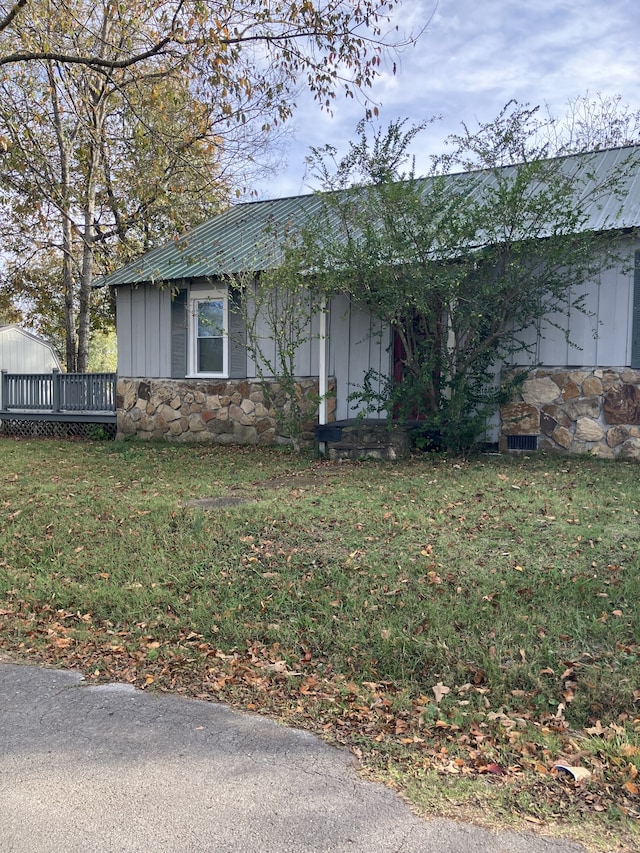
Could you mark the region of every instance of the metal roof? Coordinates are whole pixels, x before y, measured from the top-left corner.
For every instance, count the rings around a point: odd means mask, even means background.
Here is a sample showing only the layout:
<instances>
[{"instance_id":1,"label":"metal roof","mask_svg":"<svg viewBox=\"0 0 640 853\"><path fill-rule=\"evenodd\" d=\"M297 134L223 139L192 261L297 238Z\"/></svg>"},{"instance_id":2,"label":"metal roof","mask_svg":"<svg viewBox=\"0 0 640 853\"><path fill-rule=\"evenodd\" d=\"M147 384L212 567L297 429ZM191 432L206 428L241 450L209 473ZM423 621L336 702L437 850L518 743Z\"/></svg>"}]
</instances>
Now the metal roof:
<instances>
[{"instance_id":1,"label":"metal roof","mask_svg":"<svg viewBox=\"0 0 640 853\"><path fill-rule=\"evenodd\" d=\"M95 286L130 284L146 282L158 283L187 278L194 278L268 269L277 266L281 257L280 245L288 230L300 225L308 218L321 210L321 195L306 195L282 199L253 202L234 205L222 213L208 220L169 243L152 250L124 267L96 281Z\"/></svg>"},{"instance_id":2,"label":"metal roof","mask_svg":"<svg viewBox=\"0 0 640 853\"><path fill-rule=\"evenodd\" d=\"M157 283L188 278L215 277L247 271L258 271L276 267L281 259L281 242L288 232L294 232L322 210L323 193L237 204L165 245L152 250L120 269L95 281L96 287L148 282ZM584 229L594 231L628 229L640 226L640 144L559 158L558 162L565 174L580 176L581 195L586 195L620 168L624 169L625 178L622 192L604 194L597 201L590 204ZM491 170L448 174L445 179L454 192L468 192L471 201L481 198L482 192L495 183L495 173ZM515 173L519 166L504 166L501 171ZM430 178L423 178L425 190L429 185Z\"/></svg>"}]
</instances>

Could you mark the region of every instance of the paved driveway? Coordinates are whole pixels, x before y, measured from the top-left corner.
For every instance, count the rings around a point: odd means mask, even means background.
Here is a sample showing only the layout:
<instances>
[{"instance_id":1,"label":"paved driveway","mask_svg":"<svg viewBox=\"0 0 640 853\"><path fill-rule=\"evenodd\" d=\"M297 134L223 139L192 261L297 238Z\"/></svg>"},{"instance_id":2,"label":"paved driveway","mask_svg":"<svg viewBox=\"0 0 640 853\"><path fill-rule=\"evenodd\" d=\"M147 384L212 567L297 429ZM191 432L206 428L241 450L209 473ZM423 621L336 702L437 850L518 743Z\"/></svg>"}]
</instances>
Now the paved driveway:
<instances>
[{"instance_id":1,"label":"paved driveway","mask_svg":"<svg viewBox=\"0 0 640 853\"><path fill-rule=\"evenodd\" d=\"M74 853L142 851L245 853L299 851L351 851L415 853L581 853L580 845L512 833L493 834L473 826L442 820L425 821L413 815L407 805L389 789L359 778L349 753L332 748L311 735L256 716L237 713L221 705L175 697L150 695L122 685L84 686L76 673L0 663L0 851L23 853Z\"/></svg>"}]
</instances>

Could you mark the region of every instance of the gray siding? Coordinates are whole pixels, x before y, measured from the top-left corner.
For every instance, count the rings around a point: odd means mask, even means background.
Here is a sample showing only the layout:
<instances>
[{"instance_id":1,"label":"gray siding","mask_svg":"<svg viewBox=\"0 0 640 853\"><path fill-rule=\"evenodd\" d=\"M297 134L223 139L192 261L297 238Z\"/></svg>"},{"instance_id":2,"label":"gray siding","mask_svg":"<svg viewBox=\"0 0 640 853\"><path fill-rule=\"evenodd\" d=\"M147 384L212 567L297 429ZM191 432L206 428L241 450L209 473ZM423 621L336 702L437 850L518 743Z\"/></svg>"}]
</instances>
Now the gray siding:
<instances>
[{"instance_id":1,"label":"gray siding","mask_svg":"<svg viewBox=\"0 0 640 853\"><path fill-rule=\"evenodd\" d=\"M159 378L183 378L187 373L187 328L188 324L187 303L191 288L181 287L172 299L171 288L161 288L151 285L137 287L124 285L116 289L116 305L118 348L118 372L120 376ZM245 339L244 322L230 301L230 326L229 369L231 378L245 378L247 374L246 365L246 352L241 342ZM203 284L198 282L198 293L203 292Z\"/></svg>"},{"instance_id":2,"label":"gray siding","mask_svg":"<svg viewBox=\"0 0 640 853\"><path fill-rule=\"evenodd\" d=\"M622 366L640 363L640 274L635 285L633 268L630 262L627 268L607 270L601 274L600 281L585 285L587 315L573 309L567 316L543 319L529 334L531 351L527 358L522 352L514 359L514 363L549 366ZM176 362L184 363L184 354L177 345L178 318L179 303L172 302L169 288L121 286L117 290L117 317L120 376L163 378L185 374ZM367 371L374 370L382 377L389 376L391 368L390 330L371 317L367 311L354 308L345 296L333 298L330 306L328 354L329 374L337 377L337 419L354 417L362 407L347 398L361 390ZM256 367L241 344L247 334L241 315L233 310L233 300L230 300L230 327L229 370L231 378L256 377ZM301 376L317 376L319 371L319 318L316 314L313 320L311 337L303 342L296 355L296 373ZM260 327L266 356L273 361L274 351L267 323L263 321ZM634 283L636 292L636 353L632 355L634 300ZM638 239L627 241L631 263L640 243ZM571 344L554 324L565 326L569 323ZM196 285L198 292L202 292L206 284L202 279Z\"/></svg>"},{"instance_id":3,"label":"gray siding","mask_svg":"<svg viewBox=\"0 0 640 853\"><path fill-rule=\"evenodd\" d=\"M370 369L385 377L389 375L391 362L389 330L371 316L367 311L354 308L346 297L340 296L331 300L328 323L328 373L335 377L337 385L337 401L336 418L343 419L356 416L363 406L349 400L348 396L362 389L365 376ZM298 376L319 376L319 339L320 321L319 314L314 314L310 333L295 354L295 371ZM257 324L257 330L261 340L260 345L266 361L275 363L275 345L270 338L269 325L264 319ZM255 363L248 357L248 376L253 377L258 374ZM376 387L380 390L381 380Z\"/></svg>"},{"instance_id":4,"label":"gray siding","mask_svg":"<svg viewBox=\"0 0 640 853\"><path fill-rule=\"evenodd\" d=\"M634 265L633 309L632 310L632 331L631 354L631 366L635 368L640 368L640 250L635 252Z\"/></svg>"},{"instance_id":5,"label":"gray siding","mask_svg":"<svg viewBox=\"0 0 640 853\"><path fill-rule=\"evenodd\" d=\"M369 370L373 370L383 377L389 377L391 368L390 329L371 316L367 311L355 308L344 295L333 299L331 303L329 334L329 374L336 376L337 394L337 403L336 416L339 420L356 416L362 407L356 402L347 400L350 395L361 390L365 376ZM369 416L384 418L383 413ZM378 382L375 386L379 391L382 383Z\"/></svg>"},{"instance_id":6,"label":"gray siding","mask_svg":"<svg viewBox=\"0 0 640 853\"><path fill-rule=\"evenodd\" d=\"M633 258L635 250L640 248L639 240L627 240L628 262L619 267L603 271L597 281L586 283L582 292L585 296L584 305L586 313L573 309L562 315L551 315L541 320L525 339L531 344L531 354L518 353L513 359L513 363L520 365L565 366L632 366L632 331L634 296L634 281ZM568 339L555 324L569 330ZM580 294L576 291L573 295L576 299Z\"/></svg>"},{"instance_id":7,"label":"gray siding","mask_svg":"<svg viewBox=\"0 0 640 853\"><path fill-rule=\"evenodd\" d=\"M256 334L259 340L258 345L262 359L258 359L258 364L253 359L253 353L248 353L246 368L248 377L257 377L261 372L265 377L270 377L272 373L269 367L278 368L275 341L274 343L271 327L274 317L277 318L281 309L278 306L278 296L276 291L275 297L276 303L276 310L271 318L263 315L258 317L256 321ZM317 376L319 371L318 337L319 331L319 316L316 312L312 318L310 330L304 333L302 341L295 352L294 363L295 374L302 377ZM311 307L304 312L306 317ZM255 310L250 306L249 311Z\"/></svg>"},{"instance_id":8,"label":"gray siding","mask_svg":"<svg viewBox=\"0 0 640 853\"><path fill-rule=\"evenodd\" d=\"M158 378L168 378L171 374L171 294L168 288L163 289L149 286L123 286L116 289L116 306L118 349L118 373L122 376Z\"/></svg>"}]
</instances>

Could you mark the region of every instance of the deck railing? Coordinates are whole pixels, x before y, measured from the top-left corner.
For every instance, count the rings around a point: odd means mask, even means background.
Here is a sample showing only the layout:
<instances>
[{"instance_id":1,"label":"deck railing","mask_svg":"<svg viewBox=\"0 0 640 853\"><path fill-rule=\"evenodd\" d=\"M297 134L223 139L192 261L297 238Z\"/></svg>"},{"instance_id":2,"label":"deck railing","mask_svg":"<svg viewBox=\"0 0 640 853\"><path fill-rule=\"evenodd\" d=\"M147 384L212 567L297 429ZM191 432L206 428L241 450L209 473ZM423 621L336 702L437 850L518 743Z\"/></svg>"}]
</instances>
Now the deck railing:
<instances>
[{"instance_id":1,"label":"deck railing","mask_svg":"<svg viewBox=\"0 0 640 853\"><path fill-rule=\"evenodd\" d=\"M18 413L49 413L55 414L90 413L116 413L116 373L101 373L89 374L53 372L49 374L11 374L3 370L2 375L0 402L0 411Z\"/></svg>"}]
</instances>

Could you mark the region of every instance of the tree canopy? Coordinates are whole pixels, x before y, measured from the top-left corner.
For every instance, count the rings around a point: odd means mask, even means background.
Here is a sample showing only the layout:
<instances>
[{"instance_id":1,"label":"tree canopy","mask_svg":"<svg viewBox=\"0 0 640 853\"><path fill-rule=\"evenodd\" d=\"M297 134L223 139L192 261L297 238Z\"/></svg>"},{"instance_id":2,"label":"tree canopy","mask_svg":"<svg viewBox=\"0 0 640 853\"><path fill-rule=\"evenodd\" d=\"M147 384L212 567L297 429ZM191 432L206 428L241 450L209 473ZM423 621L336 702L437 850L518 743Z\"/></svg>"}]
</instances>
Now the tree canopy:
<instances>
[{"instance_id":1,"label":"tree canopy","mask_svg":"<svg viewBox=\"0 0 640 853\"><path fill-rule=\"evenodd\" d=\"M103 0L96 5L73 0L54 3L49 0L12 0L0 3L0 66L13 66L35 61L86 66L105 75L152 61L159 72L180 69L189 73L194 81L226 91L230 98L242 96L258 97L276 107L282 119L292 113L291 90L303 83L322 101L329 102L341 85L350 92L370 86L379 71L381 54L385 46L403 41L392 33L391 14L401 0L249 0L130 0L125 5ZM268 69L275 70L285 84L274 84ZM104 27L107 9L112 25ZM259 63L263 74L253 73Z\"/></svg>"},{"instance_id":2,"label":"tree canopy","mask_svg":"<svg viewBox=\"0 0 640 853\"><path fill-rule=\"evenodd\" d=\"M341 88L349 95L368 89L379 72L383 54L401 41L389 22L396 0L216 0L134 0L125 4L79 0L18 0L0 3L0 149L1 235L9 259L2 289L24 311L57 312L64 330L67 369L86 370L91 324L100 300L91 289L94 270L105 271L215 212L229 200L230 193L265 162L268 148L294 110L296 94L303 86L312 91L321 108L329 108Z\"/></svg>"}]
</instances>

